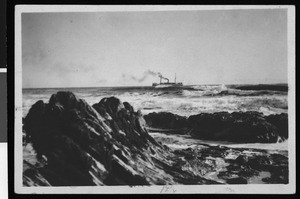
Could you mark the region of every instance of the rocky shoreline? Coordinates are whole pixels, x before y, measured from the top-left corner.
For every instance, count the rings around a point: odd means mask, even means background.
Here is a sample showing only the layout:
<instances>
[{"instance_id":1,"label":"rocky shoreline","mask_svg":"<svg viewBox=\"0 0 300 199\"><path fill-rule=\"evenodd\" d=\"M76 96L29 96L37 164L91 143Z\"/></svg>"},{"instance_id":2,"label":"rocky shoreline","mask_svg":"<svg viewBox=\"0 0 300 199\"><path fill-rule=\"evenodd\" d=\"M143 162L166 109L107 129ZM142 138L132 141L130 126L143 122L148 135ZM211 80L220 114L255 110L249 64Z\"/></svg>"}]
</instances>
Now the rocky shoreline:
<instances>
[{"instance_id":1,"label":"rocky shoreline","mask_svg":"<svg viewBox=\"0 0 300 199\"><path fill-rule=\"evenodd\" d=\"M250 128L246 135L252 138L250 134L256 130L267 130L256 138L263 142L273 142L278 138L287 139L282 129L285 129L285 116L271 116L266 118L251 112L253 119L247 119L250 115L237 114L236 118L230 119L232 115L222 113L211 120L207 120L208 115L202 114L188 119L169 114L163 117L169 121L156 118L166 113L143 116L127 102L122 103L119 99L113 97L101 99L99 103L90 106L84 100L77 98L72 92L60 92L52 95L48 104L41 101L36 102L31 108L23 121L24 148L23 153L23 186L90 186L113 185L155 185L178 184L236 184L255 183L254 178L261 178L262 183L288 183L288 157L282 154L270 153L266 150L250 149L233 149L221 146L212 146L203 144L196 147L178 150L171 149L159 140L153 138L147 131L147 126L163 129L187 129L190 134L195 136L208 134L217 139L223 138L234 139L229 131L237 132L245 127ZM219 135L219 128L217 134L212 132L220 125L227 130ZM233 125L234 129L228 129L228 124Z\"/></svg>"},{"instance_id":2,"label":"rocky shoreline","mask_svg":"<svg viewBox=\"0 0 300 199\"><path fill-rule=\"evenodd\" d=\"M236 86L235 89L246 90L266 90L279 91L288 92L288 88L289 89L287 84L269 84L271 85L265 84L260 84L256 85L244 85Z\"/></svg>"},{"instance_id":3,"label":"rocky shoreline","mask_svg":"<svg viewBox=\"0 0 300 199\"><path fill-rule=\"evenodd\" d=\"M193 115L188 118L167 112L151 113L144 116L145 119L148 125L153 128L166 129L172 129L171 132L186 133L190 134L192 137L205 140L226 141L241 143L274 143L283 141L288 139L288 115L284 113L276 115L265 116L261 113L252 111L246 112L236 112L230 113L226 112L206 113L201 113L197 115Z\"/></svg>"}]
</instances>

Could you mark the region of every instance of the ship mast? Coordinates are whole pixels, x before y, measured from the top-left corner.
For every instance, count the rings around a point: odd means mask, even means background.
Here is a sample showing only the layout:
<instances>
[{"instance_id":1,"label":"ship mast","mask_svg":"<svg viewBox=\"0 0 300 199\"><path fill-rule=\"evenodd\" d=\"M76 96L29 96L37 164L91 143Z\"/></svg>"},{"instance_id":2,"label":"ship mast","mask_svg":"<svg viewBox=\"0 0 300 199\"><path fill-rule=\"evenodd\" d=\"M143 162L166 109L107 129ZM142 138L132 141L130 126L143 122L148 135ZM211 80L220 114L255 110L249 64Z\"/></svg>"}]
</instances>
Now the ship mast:
<instances>
[{"instance_id":1,"label":"ship mast","mask_svg":"<svg viewBox=\"0 0 300 199\"><path fill-rule=\"evenodd\" d=\"M176 82L176 72L175 74L175 84Z\"/></svg>"}]
</instances>

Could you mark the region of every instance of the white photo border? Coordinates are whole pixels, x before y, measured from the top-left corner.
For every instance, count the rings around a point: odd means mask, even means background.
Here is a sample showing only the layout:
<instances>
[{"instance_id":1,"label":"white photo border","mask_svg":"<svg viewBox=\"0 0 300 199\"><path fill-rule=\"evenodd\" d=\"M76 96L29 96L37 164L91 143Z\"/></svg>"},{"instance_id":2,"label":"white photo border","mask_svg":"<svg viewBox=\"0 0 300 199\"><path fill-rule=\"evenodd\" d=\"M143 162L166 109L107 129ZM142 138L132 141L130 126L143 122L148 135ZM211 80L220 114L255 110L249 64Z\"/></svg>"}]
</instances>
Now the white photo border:
<instances>
[{"instance_id":1,"label":"white photo border","mask_svg":"<svg viewBox=\"0 0 300 199\"><path fill-rule=\"evenodd\" d=\"M295 6L291 5L276 5L268 6L264 5L234 6L215 5L207 6L190 5L186 6L180 5L169 6L155 5L138 5L122 6L100 5L16 5L15 8L15 108L15 121L14 132L15 136L14 145L14 192L20 194L129 194L159 194L164 186L102 186L72 187L68 186L58 187L24 187L22 180L23 163L22 138L22 56L21 19L22 13L39 13L76 12L120 12L124 11L128 12L143 11L174 11L207 10L262 9L287 9L288 49L288 85L289 89L288 96L288 107L289 137L288 141L289 173L289 184L262 184L256 185L252 184L242 185L172 185L171 191L166 193L179 193L224 194L292 194L296 192L296 156L295 151L296 147L295 130L295 46Z\"/></svg>"}]
</instances>

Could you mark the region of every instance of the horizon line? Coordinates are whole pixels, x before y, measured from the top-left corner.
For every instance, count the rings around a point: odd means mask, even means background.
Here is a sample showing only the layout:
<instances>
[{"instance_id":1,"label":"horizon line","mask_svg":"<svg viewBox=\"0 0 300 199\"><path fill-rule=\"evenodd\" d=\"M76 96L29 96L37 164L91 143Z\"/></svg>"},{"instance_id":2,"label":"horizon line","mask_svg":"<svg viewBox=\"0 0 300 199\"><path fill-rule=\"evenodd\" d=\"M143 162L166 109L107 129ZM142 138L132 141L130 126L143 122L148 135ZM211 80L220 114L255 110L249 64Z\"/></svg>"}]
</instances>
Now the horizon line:
<instances>
[{"instance_id":1,"label":"horizon line","mask_svg":"<svg viewBox=\"0 0 300 199\"><path fill-rule=\"evenodd\" d=\"M128 87L154 87L150 85L148 86L136 86L130 85L132 86L85 86L79 87L75 86L67 87L22 87L22 89L56 89L77 88L105 88ZM256 84L250 83L245 83L227 84L223 84L219 83L213 84L193 84L185 85L182 87L186 86L190 86L207 85L279 85L281 84L288 85L288 83L284 83L280 82L282 83L254 83Z\"/></svg>"}]
</instances>

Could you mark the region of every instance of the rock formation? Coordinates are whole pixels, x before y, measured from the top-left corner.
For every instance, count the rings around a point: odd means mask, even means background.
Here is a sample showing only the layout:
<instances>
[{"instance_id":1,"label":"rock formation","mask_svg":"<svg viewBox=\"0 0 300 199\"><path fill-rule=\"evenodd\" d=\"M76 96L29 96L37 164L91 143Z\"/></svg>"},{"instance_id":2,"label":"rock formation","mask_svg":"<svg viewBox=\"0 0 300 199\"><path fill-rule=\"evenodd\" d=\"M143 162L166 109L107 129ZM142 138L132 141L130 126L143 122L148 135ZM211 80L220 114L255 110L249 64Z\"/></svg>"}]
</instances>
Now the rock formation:
<instances>
[{"instance_id":1,"label":"rock formation","mask_svg":"<svg viewBox=\"0 0 300 199\"><path fill-rule=\"evenodd\" d=\"M150 127L159 128L183 129L188 127L190 135L196 138L207 140L226 141L242 143L253 143L257 142L262 143L274 143L280 140L284 140L288 138L288 118L287 114L274 115L264 116L261 112L236 112L230 113L226 112L206 113L201 113L197 115L193 115L188 118L183 117L170 113L151 113L145 116L144 117L147 123Z\"/></svg>"},{"instance_id":2,"label":"rock formation","mask_svg":"<svg viewBox=\"0 0 300 199\"><path fill-rule=\"evenodd\" d=\"M154 113L156 112L152 113L148 113L150 114L144 116L144 117L147 122L148 126L150 126L154 128L171 129L177 129L189 127L187 126L189 125L187 119L188 118L167 112Z\"/></svg>"},{"instance_id":3,"label":"rock formation","mask_svg":"<svg viewBox=\"0 0 300 199\"><path fill-rule=\"evenodd\" d=\"M72 92L60 92L52 95L48 104L38 100L32 107L23 122L23 142L24 146L23 153L23 186L90 186L113 185L155 185L178 184L218 184L222 183L237 184L252 183L253 179L261 178L264 183L288 183L288 159L286 154L269 153L268 151L253 149L234 149L222 146L212 146L204 144L200 144L194 148L189 148L177 150L168 147L158 139L153 139L146 129L146 123L156 128L189 128L193 136L200 138L237 141L275 141L278 136L287 136L287 119L285 115L265 117L258 113L227 113L201 114L187 118L182 117L168 113L156 113L145 116L145 121L140 112L135 110L129 103L121 101L115 97L103 98L100 102L90 106L83 100L77 98Z\"/></svg>"},{"instance_id":4,"label":"rock formation","mask_svg":"<svg viewBox=\"0 0 300 199\"><path fill-rule=\"evenodd\" d=\"M189 117L189 121L192 128L191 135L198 138L202 139L215 140L228 141L242 143L253 143L257 142L262 143L273 143L278 141L279 137L278 128L274 125L270 124L263 116L263 115L257 112L236 112L232 113L222 112L210 114L204 113Z\"/></svg>"},{"instance_id":5,"label":"rock formation","mask_svg":"<svg viewBox=\"0 0 300 199\"><path fill-rule=\"evenodd\" d=\"M206 179L188 170L184 170L178 165L184 164L184 160L178 159L176 155L170 151L168 147L158 143L150 136L145 128L145 122L140 112L135 112L132 106L126 102L123 103L115 97L105 98L91 107L83 100L77 98L72 92L60 92L52 95L48 104L41 101L36 102L31 108L25 119L23 128L26 136L26 142L32 144L33 149L36 153L36 160L24 158L23 183L26 186L81 186L104 185L140 185L163 184L203 184L218 183L212 180Z\"/></svg>"},{"instance_id":6,"label":"rock formation","mask_svg":"<svg viewBox=\"0 0 300 199\"><path fill-rule=\"evenodd\" d=\"M265 116L266 121L273 125L277 127L280 137L284 140L288 138L288 115L283 113L282 114L276 115L270 115L266 117Z\"/></svg>"},{"instance_id":7,"label":"rock formation","mask_svg":"<svg viewBox=\"0 0 300 199\"><path fill-rule=\"evenodd\" d=\"M272 85L264 84L259 84L257 85L241 85L236 87L235 89L246 90L266 90L279 91L288 92L288 85L286 84L270 84Z\"/></svg>"}]
</instances>

